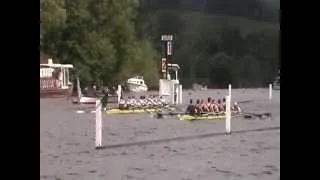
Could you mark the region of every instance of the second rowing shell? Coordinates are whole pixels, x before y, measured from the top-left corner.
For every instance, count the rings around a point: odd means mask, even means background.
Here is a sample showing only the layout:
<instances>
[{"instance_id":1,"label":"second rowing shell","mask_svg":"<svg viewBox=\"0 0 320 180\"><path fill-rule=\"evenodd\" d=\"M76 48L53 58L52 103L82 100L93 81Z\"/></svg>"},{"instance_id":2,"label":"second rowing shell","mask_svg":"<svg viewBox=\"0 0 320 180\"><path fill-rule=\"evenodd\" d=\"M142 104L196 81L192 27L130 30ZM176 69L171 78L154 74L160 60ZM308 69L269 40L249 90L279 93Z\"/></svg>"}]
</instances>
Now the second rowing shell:
<instances>
[{"instance_id":1,"label":"second rowing shell","mask_svg":"<svg viewBox=\"0 0 320 180\"><path fill-rule=\"evenodd\" d=\"M180 117L178 117L180 121L181 120L191 121L196 120L222 120L226 118L226 115L220 114L216 114L218 115L212 115L200 116L184 115ZM238 115L236 114L231 116L233 116L233 117Z\"/></svg>"},{"instance_id":2,"label":"second rowing shell","mask_svg":"<svg viewBox=\"0 0 320 180\"><path fill-rule=\"evenodd\" d=\"M106 113L109 114L139 114L144 113L157 112L161 111L161 109L151 108L149 109L130 109L126 110L116 109L107 110Z\"/></svg>"}]
</instances>

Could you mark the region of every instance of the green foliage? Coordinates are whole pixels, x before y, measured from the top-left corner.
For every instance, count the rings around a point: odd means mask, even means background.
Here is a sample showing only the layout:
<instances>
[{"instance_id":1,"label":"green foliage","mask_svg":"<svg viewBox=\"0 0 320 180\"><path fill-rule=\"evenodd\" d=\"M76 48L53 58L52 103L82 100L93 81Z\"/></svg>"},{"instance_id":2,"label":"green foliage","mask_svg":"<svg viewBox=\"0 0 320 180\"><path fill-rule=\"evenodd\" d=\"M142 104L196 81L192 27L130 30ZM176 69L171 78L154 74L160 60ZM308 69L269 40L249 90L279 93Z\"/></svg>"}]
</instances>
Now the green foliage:
<instances>
[{"instance_id":1,"label":"green foliage","mask_svg":"<svg viewBox=\"0 0 320 180\"><path fill-rule=\"evenodd\" d=\"M211 64L209 64L211 68L210 69L210 73L211 79L210 77L211 83L217 84L218 86L225 87L230 83L234 83L232 81L233 75L232 77L233 70L232 72L233 68L229 66L232 64L233 60L233 58L229 56L225 53L218 53L210 59Z\"/></svg>"},{"instance_id":2,"label":"green foliage","mask_svg":"<svg viewBox=\"0 0 320 180\"><path fill-rule=\"evenodd\" d=\"M41 19L40 32L41 53L47 57L53 57L56 62L74 64L81 79L83 85L98 84L114 85L122 82L131 76L138 75L144 76L149 86L158 86L160 61L161 57L160 36L167 33L173 34L173 62L178 64L182 67L180 76L185 88L195 82L200 83L205 82L217 87L224 87L230 82L240 87L265 85L277 72L279 63L279 26L276 19L279 7L277 0L273 0L267 3L260 3L256 0L246 0L241 3L235 0L216 0L208 1L186 0L133 0L40 0L40 15ZM247 11L250 5L255 7ZM262 21L269 21L272 23L260 22ZM227 2L228 6L224 6Z\"/></svg>"},{"instance_id":3,"label":"green foliage","mask_svg":"<svg viewBox=\"0 0 320 180\"><path fill-rule=\"evenodd\" d=\"M196 12L192 12L177 10L162 10L150 13L140 18L141 34L145 34L156 43L160 45L159 38L159 34L168 32L172 32L174 36L173 62L181 65L182 69L182 81L185 87L189 87L194 83L207 83L215 87L224 87L227 83L232 82L235 87L239 86L243 87L248 86L258 86L265 85L275 74L278 69L279 59L279 25L229 16L218 16ZM258 70L256 71L252 70L247 73L252 73L252 77L241 75L246 68ZM176 18L167 18L163 22L163 17L175 17ZM179 23L179 28L176 27ZM252 64L245 64L248 62ZM248 58L253 60L247 60Z\"/></svg>"},{"instance_id":4,"label":"green foliage","mask_svg":"<svg viewBox=\"0 0 320 180\"><path fill-rule=\"evenodd\" d=\"M64 7L64 1L62 0L41 0L40 3L40 16L41 20L40 27L40 36L42 41L40 43L42 51L43 51L53 56L56 55L56 48L58 41L56 40L60 39L61 32L65 24L66 18L67 17L65 8Z\"/></svg>"}]
</instances>

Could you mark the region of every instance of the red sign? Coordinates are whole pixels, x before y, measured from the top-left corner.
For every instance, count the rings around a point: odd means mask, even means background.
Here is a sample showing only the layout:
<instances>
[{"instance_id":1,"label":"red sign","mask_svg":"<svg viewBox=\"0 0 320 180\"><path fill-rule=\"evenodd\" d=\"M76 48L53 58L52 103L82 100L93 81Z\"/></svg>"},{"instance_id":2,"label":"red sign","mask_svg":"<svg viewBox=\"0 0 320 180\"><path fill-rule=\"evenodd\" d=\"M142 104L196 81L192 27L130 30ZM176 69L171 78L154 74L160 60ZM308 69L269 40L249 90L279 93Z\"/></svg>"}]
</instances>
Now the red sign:
<instances>
[{"instance_id":1,"label":"red sign","mask_svg":"<svg viewBox=\"0 0 320 180\"><path fill-rule=\"evenodd\" d=\"M166 59L164 58L162 58L161 65L161 69L164 74L166 71Z\"/></svg>"}]
</instances>

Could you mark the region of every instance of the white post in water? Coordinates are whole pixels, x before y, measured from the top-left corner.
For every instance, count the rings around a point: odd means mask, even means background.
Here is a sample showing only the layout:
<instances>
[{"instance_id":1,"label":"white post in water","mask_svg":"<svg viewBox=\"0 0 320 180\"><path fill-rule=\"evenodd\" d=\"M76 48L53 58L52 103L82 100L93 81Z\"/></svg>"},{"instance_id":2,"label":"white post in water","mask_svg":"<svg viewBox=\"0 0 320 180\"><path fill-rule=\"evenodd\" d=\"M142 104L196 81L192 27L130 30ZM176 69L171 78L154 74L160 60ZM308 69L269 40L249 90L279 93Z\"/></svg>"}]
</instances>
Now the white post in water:
<instances>
[{"instance_id":1,"label":"white post in water","mask_svg":"<svg viewBox=\"0 0 320 180\"><path fill-rule=\"evenodd\" d=\"M176 93L175 89L175 85L173 81L171 81L171 104L173 104L174 106L175 102L175 93Z\"/></svg>"},{"instance_id":2,"label":"white post in water","mask_svg":"<svg viewBox=\"0 0 320 180\"><path fill-rule=\"evenodd\" d=\"M182 104L183 100L181 99L183 98L182 93L182 86L180 83L179 88L179 104Z\"/></svg>"},{"instance_id":3,"label":"white post in water","mask_svg":"<svg viewBox=\"0 0 320 180\"><path fill-rule=\"evenodd\" d=\"M230 134L231 132L231 104L230 100L231 102L231 98L230 96L226 96L226 134Z\"/></svg>"},{"instance_id":4,"label":"white post in water","mask_svg":"<svg viewBox=\"0 0 320 180\"><path fill-rule=\"evenodd\" d=\"M121 93L122 90L121 85L118 85L117 95L118 101L118 105L120 103Z\"/></svg>"},{"instance_id":5,"label":"white post in water","mask_svg":"<svg viewBox=\"0 0 320 180\"><path fill-rule=\"evenodd\" d=\"M229 95L231 99L231 84L229 84L228 89L228 97Z\"/></svg>"},{"instance_id":6,"label":"white post in water","mask_svg":"<svg viewBox=\"0 0 320 180\"><path fill-rule=\"evenodd\" d=\"M269 84L269 100L273 99L272 98L272 84Z\"/></svg>"},{"instance_id":7,"label":"white post in water","mask_svg":"<svg viewBox=\"0 0 320 180\"><path fill-rule=\"evenodd\" d=\"M100 100L96 100L96 118L95 116L96 122L96 136L95 140L96 140L95 144L96 148L98 148L102 147L102 114L101 110L102 106L101 108L102 105Z\"/></svg>"}]
</instances>

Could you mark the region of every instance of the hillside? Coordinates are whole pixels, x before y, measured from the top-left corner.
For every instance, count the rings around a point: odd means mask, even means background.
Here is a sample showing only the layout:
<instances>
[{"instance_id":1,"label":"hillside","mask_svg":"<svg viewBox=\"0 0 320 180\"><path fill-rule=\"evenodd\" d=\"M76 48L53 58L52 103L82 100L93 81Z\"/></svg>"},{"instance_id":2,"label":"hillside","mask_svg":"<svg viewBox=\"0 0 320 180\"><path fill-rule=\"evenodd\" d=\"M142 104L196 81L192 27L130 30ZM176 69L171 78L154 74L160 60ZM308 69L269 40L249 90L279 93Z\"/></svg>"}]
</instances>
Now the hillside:
<instances>
[{"instance_id":1,"label":"hillside","mask_svg":"<svg viewBox=\"0 0 320 180\"><path fill-rule=\"evenodd\" d=\"M210 84L214 84L220 80L212 79L212 70L213 58L217 55L223 53L226 57L230 57L232 62L241 62L241 59L246 56L253 61L256 70L264 67L262 77L252 81L263 83L267 82L277 70L279 61L278 54L278 45L280 25L276 23L265 22L247 19L240 17L215 15L208 13L193 11L172 9L170 10L159 10L145 14L140 17L139 27L140 37L151 39L159 52L161 51L160 42L160 34L170 33L174 35L174 53L173 57L174 62L179 63L182 67L182 76L185 83L197 81L202 82L206 82ZM236 73L227 77L241 77L235 72L231 73ZM234 63L228 67L237 66L239 65ZM256 72L244 72L244 74L251 74ZM230 67L228 71L233 71ZM248 67L242 67L245 69Z\"/></svg>"},{"instance_id":2,"label":"hillside","mask_svg":"<svg viewBox=\"0 0 320 180\"><path fill-rule=\"evenodd\" d=\"M261 21L274 22L279 22L279 18L280 0L226 0L151 0L140 0L140 12L145 13L154 12L160 10L172 9L179 10L183 10L194 11L202 13L208 13L212 15L224 15L240 17L250 19Z\"/></svg>"},{"instance_id":3,"label":"hillside","mask_svg":"<svg viewBox=\"0 0 320 180\"><path fill-rule=\"evenodd\" d=\"M95 83L113 85L135 74L143 75L150 86L158 85L160 55L162 51L160 40L161 34L169 33L174 35L173 48L173 61L182 67L180 76L185 88L193 83L207 83L211 85L225 87L226 83L232 82L236 86L247 87L259 86L263 85L275 76L279 67L279 4L280 0L145 0L72 0L68 1L58 0L40 1L40 16L41 20L40 29L40 52L60 63L71 63L77 67L82 84L90 84Z\"/></svg>"},{"instance_id":4,"label":"hillside","mask_svg":"<svg viewBox=\"0 0 320 180\"><path fill-rule=\"evenodd\" d=\"M184 32L192 31L206 27L207 28L213 28L216 30L222 29L220 28L224 26L229 26L238 27L243 35L254 32L261 31L261 30L268 31L277 31L280 29L280 25L276 23L272 23L253 20L246 19L246 18L231 16L213 15L208 13L187 11L175 10L159 10L157 11L146 14L142 17L143 27L150 25L152 25L154 30L156 26L157 27L166 26L161 28L171 32L175 34L178 33L176 28L174 27L179 25L181 27L178 30L182 28L181 25L184 25ZM170 26L174 26L171 28Z\"/></svg>"}]
</instances>

